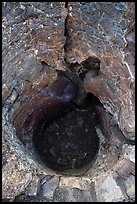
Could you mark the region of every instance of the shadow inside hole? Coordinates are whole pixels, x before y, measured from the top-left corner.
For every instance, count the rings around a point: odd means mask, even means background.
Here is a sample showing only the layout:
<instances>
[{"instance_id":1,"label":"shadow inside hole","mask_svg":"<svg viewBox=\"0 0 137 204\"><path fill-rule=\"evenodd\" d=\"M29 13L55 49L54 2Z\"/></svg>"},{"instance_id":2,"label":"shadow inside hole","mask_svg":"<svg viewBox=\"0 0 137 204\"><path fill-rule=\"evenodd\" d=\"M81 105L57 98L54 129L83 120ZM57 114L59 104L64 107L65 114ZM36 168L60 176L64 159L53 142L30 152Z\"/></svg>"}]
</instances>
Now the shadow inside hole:
<instances>
[{"instance_id":1,"label":"shadow inside hole","mask_svg":"<svg viewBox=\"0 0 137 204\"><path fill-rule=\"evenodd\" d=\"M92 72L92 76L94 77L98 75L99 74L100 66L100 60L96 57L90 57L86 59L86 60L81 63L80 64L76 62L77 63L71 63L69 66L69 70L70 70L74 73L78 74L78 76L79 76L81 80L83 80L87 72L90 72L88 71Z\"/></svg>"},{"instance_id":2,"label":"shadow inside hole","mask_svg":"<svg viewBox=\"0 0 137 204\"><path fill-rule=\"evenodd\" d=\"M83 105L79 107L77 107L72 111L48 124L43 124L39 129L39 133L33 136L33 142L34 146L42 161L48 167L56 171L61 172L69 170L73 170L77 173L77 170L89 169L95 160L97 156L99 148L99 139L97 135L95 127L98 123L98 118L95 111L95 105L101 102L92 94L88 94Z\"/></svg>"},{"instance_id":3,"label":"shadow inside hole","mask_svg":"<svg viewBox=\"0 0 137 204\"><path fill-rule=\"evenodd\" d=\"M90 57L88 58L84 61L81 63L85 69L90 70L95 69L99 71L100 67L100 60L96 57Z\"/></svg>"}]
</instances>

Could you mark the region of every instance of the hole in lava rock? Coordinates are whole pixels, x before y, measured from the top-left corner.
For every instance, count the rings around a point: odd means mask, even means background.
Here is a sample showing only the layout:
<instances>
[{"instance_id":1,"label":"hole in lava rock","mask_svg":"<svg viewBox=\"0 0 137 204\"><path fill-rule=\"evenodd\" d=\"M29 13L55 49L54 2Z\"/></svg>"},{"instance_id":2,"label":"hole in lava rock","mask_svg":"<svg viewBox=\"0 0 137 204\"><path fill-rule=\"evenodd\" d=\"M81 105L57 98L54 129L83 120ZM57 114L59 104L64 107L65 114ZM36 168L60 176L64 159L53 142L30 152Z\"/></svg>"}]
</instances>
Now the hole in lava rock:
<instances>
[{"instance_id":1,"label":"hole in lava rock","mask_svg":"<svg viewBox=\"0 0 137 204\"><path fill-rule=\"evenodd\" d=\"M69 69L73 72L77 74L80 78L82 81L84 78L86 73L90 71L90 74L91 72L93 77L94 77L98 75L99 74L100 66L100 60L96 57L93 56L86 59L86 60L81 63L80 64L76 62L77 63L72 63L69 65Z\"/></svg>"},{"instance_id":2,"label":"hole in lava rock","mask_svg":"<svg viewBox=\"0 0 137 204\"><path fill-rule=\"evenodd\" d=\"M84 103L82 106L78 107L61 117L53 121L48 124L43 124L39 129L39 136L34 134L33 139L33 143L37 152L40 156L41 160L46 164L46 166L56 171L63 172L71 170L75 171L77 174L77 170L84 171L89 169L96 158L99 148L99 139L97 135L95 127L98 123L98 119L95 110L95 105L101 102L92 94L88 93Z\"/></svg>"}]
</instances>

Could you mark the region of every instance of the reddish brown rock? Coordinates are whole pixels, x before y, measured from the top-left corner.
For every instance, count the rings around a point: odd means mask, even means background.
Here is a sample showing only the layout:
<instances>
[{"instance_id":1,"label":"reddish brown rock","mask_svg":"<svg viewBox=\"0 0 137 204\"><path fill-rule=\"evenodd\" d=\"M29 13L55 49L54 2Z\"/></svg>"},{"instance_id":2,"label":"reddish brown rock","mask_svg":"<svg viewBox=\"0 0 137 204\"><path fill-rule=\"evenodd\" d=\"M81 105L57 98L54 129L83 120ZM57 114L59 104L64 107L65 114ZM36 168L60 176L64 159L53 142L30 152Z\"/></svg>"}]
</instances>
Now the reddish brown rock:
<instances>
[{"instance_id":1,"label":"reddish brown rock","mask_svg":"<svg viewBox=\"0 0 137 204\"><path fill-rule=\"evenodd\" d=\"M135 125L134 100L134 83L135 79L134 72L134 53L135 51L134 46L135 40L134 27L135 9L134 2L119 2L111 4L112 3L105 2L95 3L97 2L86 3L74 2L68 4L69 14L67 19L67 23L68 39L66 49L67 53L66 58L67 62L72 63L80 63L90 57L97 57L100 61L100 71L99 76L92 78L89 72L84 81L86 91L90 91L96 95L100 100L108 111L113 114L120 128L125 136L130 139L134 139Z\"/></svg>"},{"instance_id":2,"label":"reddish brown rock","mask_svg":"<svg viewBox=\"0 0 137 204\"><path fill-rule=\"evenodd\" d=\"M50 67L58 69L65 69L64 59L69 63L80 63L90 57L97 57L100 61L100 71L99 75L93 79L87 75L84 81L85 89L95 94L103 104L106 109L113 114L120 128L125 136L130 139L134 139L135 126L134 101L134 37L134 11L135 9L134 2L118 2L114 3L100 2L83 3L77 2L68 3L67 8L65 7L65 3L38 3L29 2L19 3L12 3L3 3L3 90L3 101L7 98L15 87L19 92L24 85L40 76L43 68L39 61L45 61Z\"/></svg>"},{"instance_id":3,"label":"reddish brown rock","mask_svg":"<svg viewBox=\"0 0 137 204\"><path fill-rule=\"evenodd\" d=\"M2 73L3 89L2 93L4 108L3 112L4 118L4 122L3 129L5 133L4 137L16 151L13 158L13 152L10 151L4 140L3 143L3 198L13 198L24 190L30 181L32 168L28 167L29 161L33 167L36 160L33 156L28 157L28 152L18 143L14 129L9 119L6 108L8 107L8 112L12 105L14 110L23 103L30 99L28 96L32 97L38 86L50 84L56 79L57 75L55 69L65 69L65 60L68 64L80 63L91 57L95 57L99 59L100 63L100 69L99 73L94 75L92 70L88 69L89 73L87 73L83 83L86 90L95 94L100 100L105 108L113 115L116 122L126 137L130 139L134 140L134 121L135 87L134 48L135 36L134 32L135 14L135 2L89 2L91 3L71 2L68 3L62 2L3 2L2 31L3 45L2 49L3 57L3 69ZM112 188L109 187L111 192L109 195L114 195L113 190L116 183L112 181ZM18 156L20 152L26 163ZM107 193L105 198L113 200ZM113 159L110 156L109 161L110 165ZM129 156L134 160L134 154ZM120 200L117 196L114 201ZM42 168L42 165L40 165L39 172ZM101 160L104 164L106 160ZM44 60L45 64L40 63ZM20 98L22 101L16 100ZM106 189L108 189L107 185L106 181ZM21 117L20 124L22 125ZM97 167L96 172L99 172ZM24 118L28 115L26 113Z\"/></svg>"}]
</instances>

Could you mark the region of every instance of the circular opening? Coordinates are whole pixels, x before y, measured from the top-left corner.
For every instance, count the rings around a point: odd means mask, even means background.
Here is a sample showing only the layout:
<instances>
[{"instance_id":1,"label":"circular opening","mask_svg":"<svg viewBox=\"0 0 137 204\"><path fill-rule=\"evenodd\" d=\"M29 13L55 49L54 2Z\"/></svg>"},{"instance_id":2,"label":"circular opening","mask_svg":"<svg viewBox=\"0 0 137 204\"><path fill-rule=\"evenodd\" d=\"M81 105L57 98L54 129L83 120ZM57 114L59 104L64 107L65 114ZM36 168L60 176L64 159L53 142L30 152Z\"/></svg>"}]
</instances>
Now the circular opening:
<instances>
[{"instance_id":1,"label":"circular opening","mask_svg":"<svg viewBox=\"0 0 137 204\"><path fill-rule=\"evenodd\" d=\"M87 99L86 97L85 102L81 107L77 107L73 110L61 117L55 120L48 124L46 123L39 128L39 132L33 136L33 142L36 149L42 161L50 168L56 171L64 171L71 170L73 169L76 173L76 170L82 170L88 168L92 164L95 159L98 152L99 146L99 139L97 135L95 127L98 121L97 116L95 112L95 105L97 101L96 97L92 94L88 94Z\"/></svg>"},{"instance_id":2,"label":"circular opening","mask_svg":"<svg viewBox=\"0 0 137 204\"><path fill-rule=\"evenodd\" d=\"M50 85L36 90L36 94L34 94L28 99L26 103L21 106L17 112L14 120L14 124L16 128L16 132L18 137L22 143L26 145L31 151L36 153L36 158L40 158L39 163L45 165L51 169L58 172L63 173L68 173L79 174L84 172L88 170L91 166L95 160L98 153L99 147L99 138L96 132L96 126L98 122L98 118L95 110L95 106L101 102L92 94L90 92L82 103L78 105L75 101L77 97L78 91L78 87L69 79L61 76Z\"/></svg>"},{"instance_id":3,"label":"circular opening","mask_svg":"<svg viewBox=\"0 0 137 204\"><path fill-rule=\"evenodd\" d=\"M100 62L98 58L91 57L80 64L72 64L68 67L71 72L58 72L58 77L52 84L40 85L27 96L27 101L20 106L18 111L15 113L14 122L13 122L15 126L17 135L21 142L26 145L35 156L34 156L39 163L53 170L61 173L80 174L88 170L94 162L99 152L100 142L96 131L96 127L99 122L96 111L96 105L101 102L91 93L86 93L83 86L83 78L88 71L92 71L96 77L98 74L100 67Z\"/></svg>"},{"instance_id":4,"label":"circular opening","mask_svg":"<svg viewBox=\"0 0 137 204\"><path fill-rule=\"evenodd\" d=\"M72 64L68 67L71 72L57 72L58 77L50 84L40 84L34 89L30 90L27 96L22 95L26 100L15 113L13 123L16 129L16 133L21 142L26 146L33 155L33 159L38 161L39 164L61 173L74 174L82 174L89 170L96 159L100 148L100 140L97 134L96 127L99 123L98 113L96 113L96 105L102 105L98 99L91 93L86 93L83 86L83 79L88 71L93 72L94 77L99 74L100 66L99 58L91 57L80 64Z\"/></svg>"}]
</instances>

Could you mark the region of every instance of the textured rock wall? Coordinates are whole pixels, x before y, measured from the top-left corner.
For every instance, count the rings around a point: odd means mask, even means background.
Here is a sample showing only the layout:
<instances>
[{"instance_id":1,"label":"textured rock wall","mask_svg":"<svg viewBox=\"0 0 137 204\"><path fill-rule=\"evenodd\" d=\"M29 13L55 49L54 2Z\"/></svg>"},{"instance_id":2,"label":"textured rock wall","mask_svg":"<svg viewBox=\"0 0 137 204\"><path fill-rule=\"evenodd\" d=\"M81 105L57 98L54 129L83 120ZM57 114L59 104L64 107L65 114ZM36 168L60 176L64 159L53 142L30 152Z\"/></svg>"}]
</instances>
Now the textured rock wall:
<instances>
[{"instance_id":1,"label":"textured rock wall","mask_svg":"<svg viewBox=\"0 0 137 204\"><path fill-rule=\"evenodd\" d=\"M103 2L98 3L94 2L88 3L82 3L76 2L68 3L65 9L65 3L61 2L45 3L34 2L15 3L5 3L3 6L3 99L9 96L15 87L20 91L25 83L32 80L40 75L40 73L43 68L39 61L44 61L50 66L56 69L65 69L65 60L69 63L80 63L89 57L96 56L100 61L100 65L101 67L99 75L95 78L91 78L90 73L85 77L85 89L92 92L98 97L105 107L115 118L125 136L130 139L134 139L135 124L134 121L134 77L134 43L135 39L134 32L134 2L109 3Z\"/></svg>"},{"instance_id":2,"label":"textured rock wall","mask_svg":"<svg viewBox=\"0 0 137 204\"><path fill-rule=\"evenodd\" d=\"M88 3L80 3L69 3L68 5L69 13L67 19L67 23L66 27L68 35L67 39L66 54L66 58L67 62L72 63L81 62L85 60L89 57L96 56L100 61L100 72L98 76L94 78L91 78L90 72L86 77L84 82L86 90L94 93L100 100L103 104L106 109L114 116L121 129L126 137L130 139L134 139L135 124L134 103L134 83L135 79L134 70L134 55L135 49L134 44L135 40L134 27L134 20L135 16L134 6L134 2L128 2L114 3L102 2L98 3L94 2Z\"/></svg>"},{"instance_id":3,"label":"textured rock wall","mask_svg":"<svg viewBox=\"0 0 137 204\"><path fill-rule=\"evenodd\" d=\"M41 65L40 61L45 61L49 65L54 68L63 69L64 55L64 46L65 42L64 29L64 23L67 13L65 6L64 7L65 3L57 2L53 3L27 2L21 3L15 2L9 3L3 3L3 23L2 25L3 43L3 99L9 96L13 87L18 89L19 92L26 82L32 81L35 77L39 78L38 77L40 73L43 68Z\"/></svg>"},{"instance_id":4,"label":"textured rock wall","mask_svg":"<svg viewBox=\"0 0 137 204\"><path fill-rule=\"evenodd\" d=\"M134 54L135 32L134 34L135 11L135 6L134 2L92 2L88 3L72 2L67 3L63 2L7 2L3 3L2 30L3 55L2 66L2 78L3 116L4 116L3 125L3 199L9 199L13 200L16 195L23 191L33 178L31 173L34 166L33 161L29 158L27 153L16 140L16 136L12 126L9 122L9 116L6 111L16 107L15 103L25 87L26 97L31 88L33 90L39 83L43 84L47 84L56 79L56 74L55 69L65 70L67 65L82 62L90 57L97 57L100 61L100 68L99 75L93 77L91 71L85 75L84 86L87 92L92 92L98 97L106 109L113 115L121 130L127 138L134 140L134 128L135 82ZM123 201L125 198L117 184L113 179L111 174L107 173L107 181L103 181L99 178L95 179L95 189L98 201L118 201ZM75 201L83 199L90 201L96 200L91 193L90 184L86 190L73 184L66 188L62 187L61 181L57 189L54 200L58 201L63 200ZM134 198L134 185L132 179L127 180L126 185L128 196ZM111 196L113 191L114 186L119 194L118 198ZM131 145L132 152L130 160L134 160L134 150ZM101 194L105 189L108 194ZM53 185L51 188L51 195L53 195ZM106 186L109 180L111 187ZM22 158L17 154L21 152ZM32 181L35 181L35 173ZM10 147L7 139L11 142ZM45 64L41 63L43 60ZM100 182L103 183L101 187Z\"/></svg>"}]
</instances>

